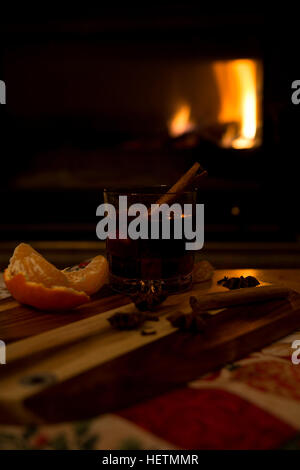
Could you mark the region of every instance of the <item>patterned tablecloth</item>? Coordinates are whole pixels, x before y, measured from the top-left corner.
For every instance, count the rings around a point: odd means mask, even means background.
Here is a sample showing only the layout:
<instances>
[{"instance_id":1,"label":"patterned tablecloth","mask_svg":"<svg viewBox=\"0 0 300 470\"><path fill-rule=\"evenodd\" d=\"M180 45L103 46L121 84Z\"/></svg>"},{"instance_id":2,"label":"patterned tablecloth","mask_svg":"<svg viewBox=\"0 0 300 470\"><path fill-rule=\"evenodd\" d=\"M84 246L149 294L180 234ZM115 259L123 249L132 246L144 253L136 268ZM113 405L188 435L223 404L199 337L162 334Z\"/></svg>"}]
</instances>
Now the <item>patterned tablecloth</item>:
<instances>
[{"instance_id":1,"label":"patterned tablecloth","mask_svg":"<svg viewBox=\"0 0 300 470\"><path fill-rule=\"evenodd\" d=\"M0 426L0 449L257 449L300 448L300 366L292 363L291 356L294 351L291 347L294 340L300 340L300 330L235 363L230 364L219 370L201 377L189 383L184 387L159 396L113 414L105 414L88 421L39 426ZM7 296L7 291L0 286L0 298Z\"/></svg>"},{"instance_id":2,"label":"patterned tablecloth","mask_svg":"<svg viewBox=\"0 0 300 470\"><path fill-rule=\"evenodd\" d=\"M229 364L216 372L200 377L184 387L165 394L113 414L105 414L88 421L36 427L0 426L0 449L255 449L300 448L300 365L294 365L291 360L291 345L294 340L300 338L300 330L293 334L233 364Z\"/></svg>"}]
</instances>

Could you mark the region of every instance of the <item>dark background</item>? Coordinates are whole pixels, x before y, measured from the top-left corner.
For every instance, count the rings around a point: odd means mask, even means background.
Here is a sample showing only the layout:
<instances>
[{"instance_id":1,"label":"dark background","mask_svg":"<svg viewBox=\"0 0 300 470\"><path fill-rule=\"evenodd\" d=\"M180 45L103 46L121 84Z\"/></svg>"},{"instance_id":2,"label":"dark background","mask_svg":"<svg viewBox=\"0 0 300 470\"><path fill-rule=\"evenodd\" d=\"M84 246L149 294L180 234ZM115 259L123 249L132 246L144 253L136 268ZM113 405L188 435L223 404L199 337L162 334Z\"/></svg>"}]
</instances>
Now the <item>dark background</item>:
<instances>
[{"instance_id":1,"label":"dark background","mask_svg":"<svg viewBox=\"0 0 300 470\"><path fill-rule=\"evenodd\" d=\"M196 6L188 2L168 2L163 5L105 6L83 10L78 7L59 7L21 8L6 7L0 20L1 42L0 78L7 83L7 104L0 107L1 141L1 217L0 234L2 245L21 240L95 240L96 208L102 201L103 186L115 184L171 184L197 159L210 172L199 197L206 205L206 242L221 251L223 242L232 243L247 251L254 243L259 244L261 254L268 250L269 257L260 259L260 265L300 266L298 144L300 108L291 103L291 82L299 77L297 46L298 15L296 11L265 12L254 4L247 8L207 13L200 4ZM169 67L178 66L187 70L187 87L193 86L192 77L188 78L189 64L221 58L241 58L255 58L263 61L264 73L263 118L263 142L260 148L242 151L221 149L208 139L202 137L195 146L186 146L184 142L172 141L167 137L166 120L169 102L155 102L161 90L155 91L159 72L166 81ZM241 213L235 217L230 210L237 205ZM135 80L139 72L141 81Z\"/></svg>"}]
</instances>

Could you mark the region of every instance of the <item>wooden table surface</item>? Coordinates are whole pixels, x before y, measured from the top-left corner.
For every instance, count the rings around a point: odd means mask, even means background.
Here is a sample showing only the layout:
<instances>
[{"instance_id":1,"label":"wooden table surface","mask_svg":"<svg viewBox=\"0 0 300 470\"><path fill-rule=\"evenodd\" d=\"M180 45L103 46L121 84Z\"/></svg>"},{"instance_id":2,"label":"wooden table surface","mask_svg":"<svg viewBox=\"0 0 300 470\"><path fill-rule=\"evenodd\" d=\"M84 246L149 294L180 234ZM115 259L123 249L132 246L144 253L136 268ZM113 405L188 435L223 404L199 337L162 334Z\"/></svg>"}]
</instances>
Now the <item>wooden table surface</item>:
<instances>
[{"instance_id":1,"label":"wooden table surface","mask_svg":"<svg viewBox=\"0 0 300 470\"><path fill-rule=\"evenodd\" d=\"M90 308L88 304L73 311L56 313L49 313L41 312L22 306L12 298L0 300L0 338L7 343L38 334L94 315L126 304L130 301L126 296L113 293L106 285L101 291L92 298L96 300ZM251 275L264 282L278 283L283 284L300 293L300 269L231 269L229 270L216 270L213 277L212 282L214 284L225 275L230 277L243 275L246 276ZM207 289L207 283L203 283L203 289Z\"/></svg>"}]
</instances>

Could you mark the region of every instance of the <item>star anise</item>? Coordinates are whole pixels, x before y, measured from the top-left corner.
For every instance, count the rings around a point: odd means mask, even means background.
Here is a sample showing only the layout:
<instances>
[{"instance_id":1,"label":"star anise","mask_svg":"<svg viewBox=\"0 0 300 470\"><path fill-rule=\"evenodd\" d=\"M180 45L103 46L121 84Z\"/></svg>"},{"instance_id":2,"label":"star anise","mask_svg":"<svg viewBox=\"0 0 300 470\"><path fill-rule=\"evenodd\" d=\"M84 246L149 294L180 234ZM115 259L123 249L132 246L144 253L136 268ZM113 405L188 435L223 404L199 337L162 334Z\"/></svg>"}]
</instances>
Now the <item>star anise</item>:
<instances>
[{"instance_id":1,"label":"star anise","mask_svg":"<svg viewBox=\"0 0 300 470\"><path fill-rule=\"evenodd\" d=\"M217 280L217 284L221 285L231 290L237 289L241 288L254 287L260 284L260 283L255 277L251 276L243 277L244 276L237 277L233 277L229 278L226 276L218 281Z\"/></svg>"},{"instance_id":2,"label":"star anise","mask_svg":"<svg viewBox=\"0 0 300 470\"><path fill-rule=\"evenodd\" d=\"M167 318L173 326L183 331L196 332L201 332L201 333L205 332L207 324L205 319L201 313L197 313L193 312L187 314L180 312L176 312L168 317Z\"/></svg>"},{"instance_id":3,"label":"star anise","mask_svg":"<svg viewBox=\"0 0 300 470\"><path fill-rule=\"evenodd\" d=\"M163 281L148 280L150 281L140 281L138 291L130 296L138 310L143 311L153 311L167 298L167 294L165 290Z\"/></svg>"}]
</instances>

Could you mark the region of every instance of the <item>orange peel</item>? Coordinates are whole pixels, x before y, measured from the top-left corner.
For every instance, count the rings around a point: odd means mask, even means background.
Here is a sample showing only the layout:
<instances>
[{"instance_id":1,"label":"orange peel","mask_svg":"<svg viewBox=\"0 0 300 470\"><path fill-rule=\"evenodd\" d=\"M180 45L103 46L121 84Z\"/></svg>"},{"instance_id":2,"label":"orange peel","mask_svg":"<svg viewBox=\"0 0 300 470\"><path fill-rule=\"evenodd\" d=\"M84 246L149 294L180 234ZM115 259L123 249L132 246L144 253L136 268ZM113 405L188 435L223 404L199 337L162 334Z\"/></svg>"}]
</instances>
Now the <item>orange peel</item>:
<instances>
[{"instance_id":1,"label":"orange peel","mask_svg":"<svg viewBox=\"0 0 300 470\"><path fill-rule=\"evenodd\" d=\"M91 300L89 296L101 288L108 281L108 264L106 259L102 256L97 256L90 261L83 269L71 270L60 270L50 263L41 255L37 252L28 244L22 243L16 247L8 267L4 273L4 280L8 290L18 302L29 305L42 310L61 310L74 308Z\"/></svg>"},{"instance_id":2,"label":"orange peel","mask_svg":"<svg viewBox=\"0 0 300 470\"><path fill-rule=\"evenodd\" d=\"M19 273L12 276L7 268L4 273L4 278L7 288L15 299L19 302L23 304L29 305L42 310L58 310L71 309L90 301L90 297L84 292L76 291L75 289L62 286L46 287L40 283L28 281L23 273Z\"/></svg>"}]
</instances>

